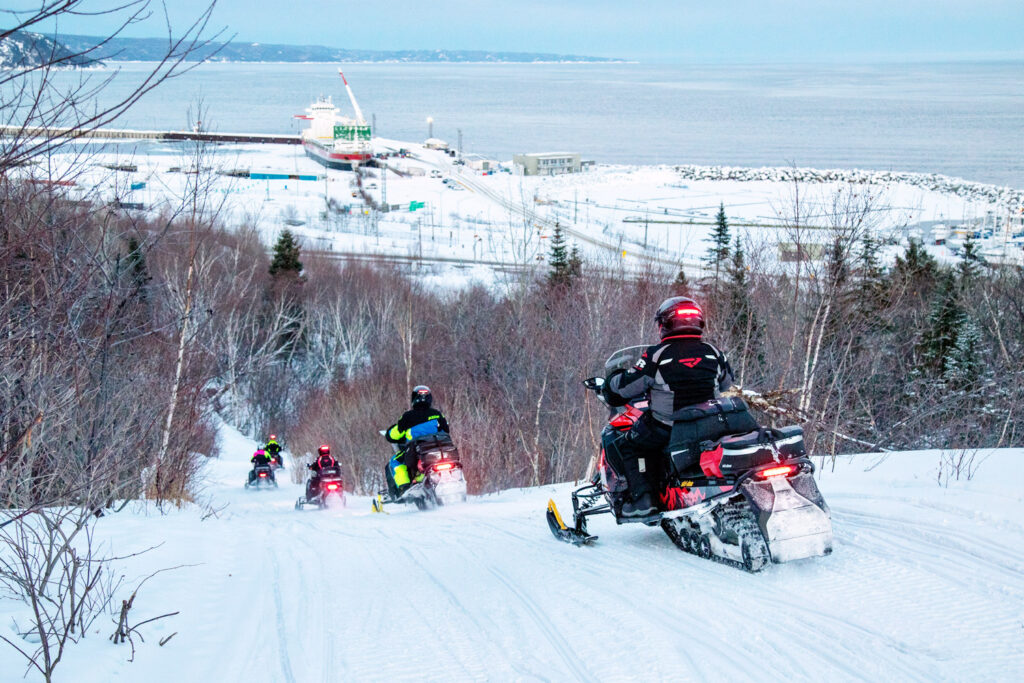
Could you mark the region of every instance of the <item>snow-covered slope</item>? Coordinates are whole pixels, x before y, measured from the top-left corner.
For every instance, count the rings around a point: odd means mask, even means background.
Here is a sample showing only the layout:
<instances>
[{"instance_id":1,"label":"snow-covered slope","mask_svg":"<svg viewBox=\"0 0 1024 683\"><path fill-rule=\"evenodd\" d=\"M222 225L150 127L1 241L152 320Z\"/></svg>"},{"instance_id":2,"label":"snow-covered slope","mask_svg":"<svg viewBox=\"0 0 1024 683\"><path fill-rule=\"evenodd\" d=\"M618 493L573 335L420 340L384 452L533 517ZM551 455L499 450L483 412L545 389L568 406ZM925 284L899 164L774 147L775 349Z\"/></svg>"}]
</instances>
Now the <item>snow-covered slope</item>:
<instances>
[{"instance_id":1,"label":"snow-covered slope","mask_svg":"<svg viewBox=\"0 0 1024 683\"><path fill-rule=\"evenodd\" d=\"M367 498L350 497L348 509L298 512L292 506L301 489L282 477L279 491L246 493L242 486L254 444L229 428L222 429L222 458L210 464L208 496L225 510L203 523L197 510L185 510L162 516L137 510L102 520L99 531L122 552L163 545L123 564L131 584L158 568L191 565L157 576L143 587L135 604L139 619L180 610L179 615L142 627L146 641L128 664L129 649L106 640L114 625L106 623L66 655L57 680L105 681L634 680L1019 680L1024 673L1024 559L1023 451L992 451L973 481L937 485L937 451L845 457L822 469L821 488L834 513L835 551L831 556L767 569L756 576L683 554L656 528L614 525L611 519L594 518L590 528L601 537L593 547L576 548L553 540L542 515L548 496L568 507L569 484L471 498L466 505L424 513L401 509L374 516ZM0 658L0 680L19 679L24 670L7 651ZM178 632L164 648L157 640Z\"/></svg>"}]
</instances>

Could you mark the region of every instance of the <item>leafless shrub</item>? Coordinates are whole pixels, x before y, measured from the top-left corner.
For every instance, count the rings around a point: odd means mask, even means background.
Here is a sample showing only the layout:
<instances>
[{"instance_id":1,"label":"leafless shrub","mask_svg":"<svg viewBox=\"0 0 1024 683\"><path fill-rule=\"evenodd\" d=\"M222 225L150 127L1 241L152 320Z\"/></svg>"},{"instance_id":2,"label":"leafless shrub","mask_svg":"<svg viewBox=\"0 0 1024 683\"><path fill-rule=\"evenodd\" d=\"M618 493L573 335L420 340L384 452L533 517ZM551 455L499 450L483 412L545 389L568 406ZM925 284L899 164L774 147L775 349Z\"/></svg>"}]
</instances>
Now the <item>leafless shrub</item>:
<instances>
[{"instance_id":1,"label":"leafless shrub","mask_svg":"<svg viewBox=\"0 0 1024 683\"><path fill-rule=\"evenodd\" d=\"M0 592L25 603L29 611L27 619L17 625L21 641L0 637L25 658L29 669L36 669L49 682L68 645L84 637L92 623L108 608L114 592L122 581L109 570L108 559L98 554L94 538L95 518L89 511L76 507L40 509L23 516L8 512L0 526Z\"/></svg>"},{"instance_id":2,"label":"leafless shrub","mask_svg":"<svg viewBox=\"0 0 1024 683\"><path fill-rule=\"evenodd\" d=\"M940 486L948 487L951 481L969 481L973 479L982 463L990 456L992 452L982 453L976 449L956 449L940 451L939 462L937 473L937 482Z\"/></svg>"}]
</instances>

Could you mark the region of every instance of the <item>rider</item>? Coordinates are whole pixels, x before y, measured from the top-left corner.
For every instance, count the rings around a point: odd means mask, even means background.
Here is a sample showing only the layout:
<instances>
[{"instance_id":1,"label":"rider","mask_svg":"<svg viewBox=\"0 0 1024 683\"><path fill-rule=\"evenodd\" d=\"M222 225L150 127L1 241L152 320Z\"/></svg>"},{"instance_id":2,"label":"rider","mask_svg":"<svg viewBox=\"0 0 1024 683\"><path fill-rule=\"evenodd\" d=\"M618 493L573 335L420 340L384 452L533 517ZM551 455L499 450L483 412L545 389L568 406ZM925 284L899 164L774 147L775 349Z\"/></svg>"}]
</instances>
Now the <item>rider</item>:
<instances>
[{"instance_id":1,"label":"rider","mask_svg":"<svg viewBox=\"0 0 1024 683\"><path fill-rule=\"evenodd\" d=\"M332 469L337 470L339 465L336 459L331 455L330 446L325 444L318 447L318 457L313 463L306 465L312 472L311 478L307 481L306 496L307 500L315 497L319 491L319 483L320 477L325 470Z\"/></svg>"},{"instance_id":2,"label":"rider","mask_svg":"<svg viewBox=\"0 0 1024 683\"><path fill-rule=\"evenodd\" d=\"M268 466L270 463L270 458L267 454L264 449L257 449L249 461L255 465L249 474L249 481L251 482L256 479L256 467L261 466ZM274 478L272 469L270 473L270 478Z\"/></svg>"},{"instance_id":3,"label":"rider","mask_svg":"<svg viewBox=\"0 0 1024 683\"><path fill-rule=\"evenodd\" d=\"M648 394L650 406L636 422L620 447L623 468L629 487L631 498L622 505L621 514L626 517L646 517L658 513L652 497L650 479L655 479L661 463L658 459L672 435L673 415L680 409L696 405L713 399L733 383L733 374L725 354L701 339L705 326L704 313L696 301L686 297L672 297L662 302L654 316L662 337L660 343L647 348L633 367L628 370L617 370L607 377L602 391L611 404L622 405L626 400ZM718 420L718 414L700 418ZM650 468L646 460L652 457L656 459ZM707 437L706 429L700 435Z\"/></svg>"},{"instance_id":4,"label":"rider","mask_svg":"<svg viewBox=\"0 0 1024 683\"><path fill-rule=\"evenodd\" d=\"M264 449L270 456L272 460L276 459L279 466L283 466L283 459L281 455L282 448L280 444L277 442L275 434L270 434L267 443L264 447Z\"/></svg>"},{"instance_id":5,"label":"rider","mask_svg":"<svg viewBox=\"0 0 1024 683\"><path fill-rule=\"evenodd\" d=\"M411 391L411 409L405 412L400 419L385 432L385 438L389 441L405 448L396 453L390 461L387 469L389 485L392 494L400 493L415 480L419 481L423 475L418 470L418 457L416 451L407 447L410 442L418 438L449 431L447 420L439 410L432 408L432 392L426 385L418 385Z\"/></svg>"}]
</instances>

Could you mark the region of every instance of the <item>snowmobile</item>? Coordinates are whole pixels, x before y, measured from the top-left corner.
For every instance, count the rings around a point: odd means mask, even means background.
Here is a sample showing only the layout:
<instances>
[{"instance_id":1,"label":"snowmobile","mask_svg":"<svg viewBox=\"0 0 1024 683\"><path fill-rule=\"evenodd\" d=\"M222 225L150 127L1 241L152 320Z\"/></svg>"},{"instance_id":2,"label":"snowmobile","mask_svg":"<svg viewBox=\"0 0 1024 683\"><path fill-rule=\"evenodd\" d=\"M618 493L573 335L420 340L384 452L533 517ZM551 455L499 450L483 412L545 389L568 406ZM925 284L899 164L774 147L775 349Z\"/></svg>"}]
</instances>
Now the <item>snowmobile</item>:
<instances>
[{"instance_id":1,"label":"snowmobile","mask_svg":"<svg viewBox=\"0 0 1024 683\"><path fill-rule=\"evenodd\" d=\"M602 430L600 453L588 483L572 492L573 526L566 526L553 500L549 500L546 518L555 538L580 546L598 539L587 531L587 518L595 514L612 513L617 523L640 522L651 526L660 525L672 542L683 551L757 573L768 565L829 554L833 548L830 512L814 481L814 466L805 453L801 427L762 428L701 443L699 466L690 465L692 458L689 449L671 439L665 451L656 496L657 513L645 519L622 517L621 509L627 495L627 480L606 453L619 451L617 446L648 406L643 396L617 408L609 405L602 392L604 378L592 377L582 383L610 408L609 420ZM630 347L614 353L605 364L606 374L632 366L645 347ZM740 399L707 402L717 404Z\"/></svg>"},{"instance_id":2,"label":"snowmobile","mask_svg":"<svg viewBox=\"0 0 1024 683\"><path fill-rule=\"evenodd\" d=\"M458 451L447 433L440 432L412 440L406 446L406 452L414 448L418 458L418 472L411 483L401 488L394 484L392 467L390 463L385 466L385 476L388 486L377 494L372 503L373 512L383 512L384 504L413 504L420 510L466 501L466 483ZM395 454L399 452L398 445L392 444Z\"/></svg>"},{"instance_id":3,"label":"snowmobile","mask_svg":"<svg viewBox=\"0 0 1024 683\"><path fill-rule=\"evenodd\" d=\"M270 456L270 465L275 470L284 468L283 459L279 452Z\"/></svg>"},{"instance_id":4,"label":"snowmobile","mask_svg":"<svg viewBox=\"0 0 1024 683\"><path fill-rule=\"evenodd\" d=\"M301 510L307 505L314 505L323 510L334 503L339 503L342 508L346 505L344 483L339 466L323 468L315 483L307 482L306 495L297 499L295 506L295 510Z\"/></svg>"},{"instance_id":5,"label":"snowmobile","mask_svg":"<svg viewBox=\"0 0 1024 683\"><path fill-rule=\"evenodd\" d=\"M250 472L249 478L245 484L246 489L277 488L278 484L274 475L271 465L262 465L256 464Z\"/></svg>"}]
</instances>

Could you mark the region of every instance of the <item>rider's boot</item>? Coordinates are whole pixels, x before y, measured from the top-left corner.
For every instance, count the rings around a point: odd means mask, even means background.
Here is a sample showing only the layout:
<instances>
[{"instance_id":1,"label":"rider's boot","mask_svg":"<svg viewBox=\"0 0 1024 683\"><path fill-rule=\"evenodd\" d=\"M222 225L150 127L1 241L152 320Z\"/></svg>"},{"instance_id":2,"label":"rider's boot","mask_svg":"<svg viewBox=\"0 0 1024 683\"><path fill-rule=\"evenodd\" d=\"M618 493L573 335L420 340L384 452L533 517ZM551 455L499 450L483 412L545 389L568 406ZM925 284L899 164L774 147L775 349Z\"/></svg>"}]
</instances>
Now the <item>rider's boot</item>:
<instances>
[{"instance_id":1,"label":"rider's boot","mask_svg":"<svg viewBox=\"0 0 1024 683\"><path fill-rule=\"evenodd\" d=\"M651 494L645 491L634 498L623 503L621 510L621 516L632 518L645 518L657 514L658 510L653 501Z\"/></svg>"}]
</instances>

